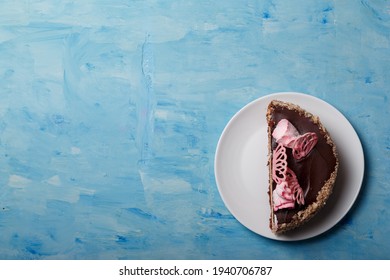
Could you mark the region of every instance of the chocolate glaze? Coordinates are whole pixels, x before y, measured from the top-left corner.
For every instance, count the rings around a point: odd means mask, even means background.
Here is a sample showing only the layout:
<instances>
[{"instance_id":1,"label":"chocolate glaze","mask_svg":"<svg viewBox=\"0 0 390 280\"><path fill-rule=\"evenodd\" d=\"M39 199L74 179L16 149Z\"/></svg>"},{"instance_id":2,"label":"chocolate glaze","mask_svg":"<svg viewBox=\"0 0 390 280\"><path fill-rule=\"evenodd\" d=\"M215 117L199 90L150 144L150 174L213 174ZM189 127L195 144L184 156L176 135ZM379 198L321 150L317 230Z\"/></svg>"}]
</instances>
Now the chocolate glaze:
<instances>
[{"instance_id":1,"label":"chocolate glaze","mask_svg":"<svg viewBox=\"0 0 390 280\"><path fill-rule=\"evenodd\" d=\"M286 148L288 167L293 170L304 193L305 197L305 205L301 206L297 205L294 209L281 209L273 213L276 215L278 223L288 223L296 213L315 201L318 193L326 181L330 178L331 174L335 169L336 159L333 153L332 146L327 143L324 132L308 117L296 111L281 107L275 105L272 117L269 123L272 133L277 123L282 119L287 119L292 123L301 135L307 132L315 132L318 137L318 142L310 153L303 159L299 160L299 161L293 158L291 149ZM277 144L274 138L272 136L272 151L276 148ZM274 190L277 184L273 181L273 188Z\"/></svg>"}]
</instances>

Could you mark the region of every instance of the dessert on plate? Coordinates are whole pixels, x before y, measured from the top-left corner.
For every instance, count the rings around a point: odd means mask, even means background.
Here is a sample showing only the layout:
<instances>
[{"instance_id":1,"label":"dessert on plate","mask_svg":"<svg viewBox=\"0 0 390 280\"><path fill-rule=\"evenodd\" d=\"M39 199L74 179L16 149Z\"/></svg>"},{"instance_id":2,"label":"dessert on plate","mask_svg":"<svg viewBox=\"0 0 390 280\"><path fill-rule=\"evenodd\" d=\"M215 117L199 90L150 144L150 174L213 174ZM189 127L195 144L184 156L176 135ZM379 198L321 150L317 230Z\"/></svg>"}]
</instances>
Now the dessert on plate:
<instances>
[{"instance_id":1,"label":"dessert on plate","mask_svg":"<svg viewBox=\"0 0 390 280\"><path fill-rule=\"evenodd\" d=\"M269 192L269 198L271 211L270 220L270 227L273 233L279 234L301 226L313 217L326 203L332 192L337 175L339 162L336 146L328 132L321 122L319 118L297 105L286 101L272 100L268 106L266 116L268 127L268 142Z\"/></svg>"}]
</instances>

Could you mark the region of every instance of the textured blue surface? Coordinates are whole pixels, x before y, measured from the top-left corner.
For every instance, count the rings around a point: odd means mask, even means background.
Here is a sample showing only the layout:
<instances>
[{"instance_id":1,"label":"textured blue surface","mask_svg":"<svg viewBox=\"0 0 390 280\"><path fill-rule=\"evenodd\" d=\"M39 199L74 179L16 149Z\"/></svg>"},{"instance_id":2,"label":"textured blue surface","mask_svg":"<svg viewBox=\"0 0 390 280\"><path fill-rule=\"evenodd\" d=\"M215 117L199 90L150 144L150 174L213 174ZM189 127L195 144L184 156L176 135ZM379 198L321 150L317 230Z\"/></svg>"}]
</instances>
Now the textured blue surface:
<instances>
[{"instance_id":1,"label":"textured blue surface","mask_svg":"<svg viewBox=\"0 0 390 280\"><path fill-rule=\"evenodd\" d=\"M87 1L0 1L0 259L390 259L389 227L390 179L390 102L390 2L381 0L347 1L284 1L280 0L246 1L182 1L91 0ZM268 240L249 231L236 221L223 204L216 187L213 167L216 144L225 125L235 112L253 99L278 91L300 91L319 97L337 107L351 122L361 138L366 156L366 173L362 191L354 208L335 228L320 237L301 242L286 243Z\"/></svg>"}]
</instances>

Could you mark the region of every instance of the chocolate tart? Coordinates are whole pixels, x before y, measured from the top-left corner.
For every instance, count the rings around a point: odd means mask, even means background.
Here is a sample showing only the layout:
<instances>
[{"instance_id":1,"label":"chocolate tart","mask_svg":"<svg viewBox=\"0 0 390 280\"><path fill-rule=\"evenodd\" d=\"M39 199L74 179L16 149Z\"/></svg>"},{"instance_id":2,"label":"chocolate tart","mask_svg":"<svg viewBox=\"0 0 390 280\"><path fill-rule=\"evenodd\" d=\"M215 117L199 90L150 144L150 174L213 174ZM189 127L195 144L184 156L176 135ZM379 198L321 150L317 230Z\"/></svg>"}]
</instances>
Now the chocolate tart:
<instances>
[{"instance_id":1,"label":"chocolate tart","mask_svg":"<svg viewBox=\"0 0 390 280\"><path fill-rule=\"evenodd\" d=\"M269 183L269 199L271 211L270 220L270 229L276 234L283 233L301 226L318 213L321 208L325 205L332 192L337 175L339 165L339 161L336 146L328 132L320 121L319 117L312 114L297 105L287 102L276 100L272 100L268 106L266 116L268 127L268 151ZM296 131L301 135L308 133L315 133L317 139L315 144L308 153L304 157L297 159L294 155L295 151L290 147L283 147L285 161L289 170L293 173L300 187L300 193L303 198L301 203L295 202L290 203L289 207L279 209L275 202L274 193L279 183L275 182L274 171L276 165L276 150L280 148L281 144L273 137L273 133L278 123L282 120L286 120L295 127Z\"/></svg>"}]
</instances>

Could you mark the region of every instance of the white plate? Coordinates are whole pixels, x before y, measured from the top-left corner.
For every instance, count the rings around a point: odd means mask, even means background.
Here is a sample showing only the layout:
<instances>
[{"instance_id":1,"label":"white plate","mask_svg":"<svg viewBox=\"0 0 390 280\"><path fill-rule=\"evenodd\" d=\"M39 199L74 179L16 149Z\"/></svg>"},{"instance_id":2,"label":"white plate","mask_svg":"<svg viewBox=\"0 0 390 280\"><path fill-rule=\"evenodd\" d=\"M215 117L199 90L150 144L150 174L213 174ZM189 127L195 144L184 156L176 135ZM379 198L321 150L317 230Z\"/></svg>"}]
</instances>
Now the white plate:
<instances>
[{"instance_id":1,"label":"white plate","mask_svg":"<svg viewBox=\"0 0 390 280\"><path fill-rule=\"evenodd\" d=\"M330 229L342 219L354 204L360 190L364 173L364 158L362 146L358 136L349 121L334 107L322 100L306 94L291 92L283 92L264 96L248 104L233 116L222 133L217 146L215 158L215 176L219 192L227 208L238 221L246 227L256 233L265 237L277 240L290 241L307 239L318 235ZM327 128L337 147L340 163L338 175L333 193L325 207L314 218L301 228L282 235L274 235L269 228L269 220L270 212L267 192L268 188L267 148L268 142L267 133L266 112L268 104L274 99L295 103L315 115L319 116L322 123Z\"/></svg>"}]
</instances>

